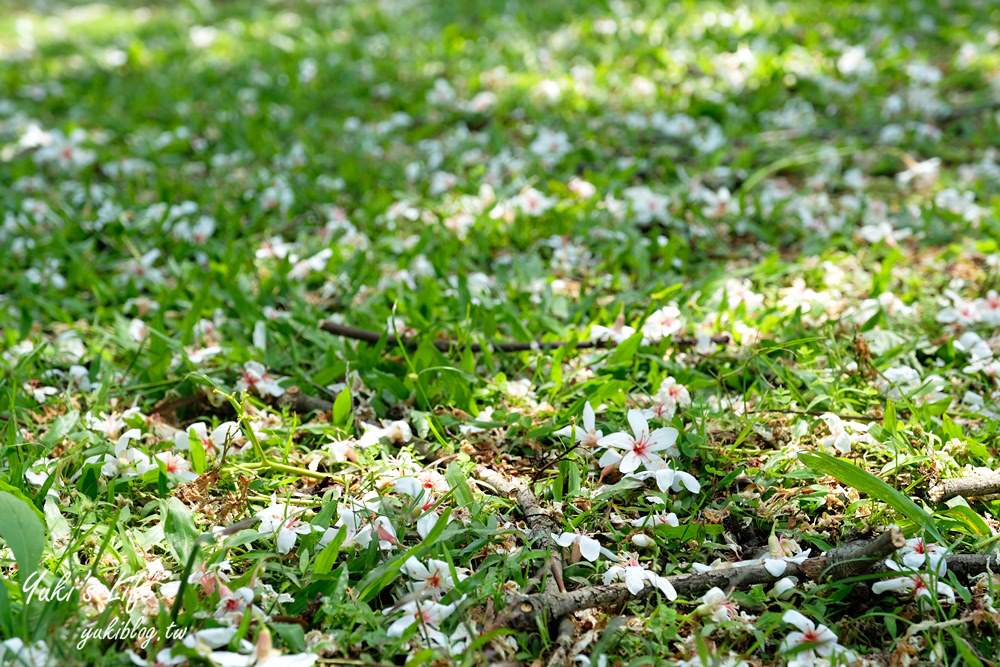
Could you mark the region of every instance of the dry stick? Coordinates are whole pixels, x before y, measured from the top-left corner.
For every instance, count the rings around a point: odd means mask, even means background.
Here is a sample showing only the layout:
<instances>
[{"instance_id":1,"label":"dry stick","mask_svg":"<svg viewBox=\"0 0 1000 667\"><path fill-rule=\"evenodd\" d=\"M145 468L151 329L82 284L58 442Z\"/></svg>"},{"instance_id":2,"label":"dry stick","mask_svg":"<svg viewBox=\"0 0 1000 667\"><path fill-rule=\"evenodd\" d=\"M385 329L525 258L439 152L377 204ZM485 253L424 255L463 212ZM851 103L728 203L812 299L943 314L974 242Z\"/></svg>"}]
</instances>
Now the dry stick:
<instances>
[{"instance_id":1,"label":"dry stick","mask_svg":"<svg viewBox=\"0 0 1000 667\"><path fill-rule=\"evenodd\" d=\"M561 525L553 519L541 505L532 491L520 481L507 479L497 472L479 464L474 470L475 476L502 494L515 500L529 528L529 539L534 545L551 543L553 533L558 534L562 532ZM546 584L546 591L544 595L560 593L564 588L562 576L562 559L559 551L550 549L551 555L548 565L553 576Z\"/></svg>"},{"instance_id":2,"label":"dry stick","mask_svg":"<svg viewBox=\"0 0 1000 667\"><path fill-rule=\"evenodd\" d=\"M331 411L333 404L329 401L302 393L298 387L289 387L283 395L277 400L277 404L282 407L287 407L292 411L298 413L320 412L325 413Z\"/></svg>"},{"instance_id":3,"label":"dry stick","mask_svg":"<svg viewBox=\"0 0 1000 667\"><path fill-rule=\"evenodd\" d=\"M973 498L1000 494L1000 472L993 471L986 473L978 473L965 477L943 480L929 490L929 496L931 500L938 502L958 496Z\"/></svg>"},{"instance_id":4,"label":"dry stick","mask_svg":"<svg viewBox=\"0 0 1000 667\"><path fill-rule=\"evenodd\" d=\"M365 342L369 344L376 344L384 338L389 347L400 344L409 349L417 347L420 341L416 338L410 337L401 338L392 334L382 334L378 332L338 323L325 319L320 324L321 329L335 335ZM540 350L550 350L572 345L579 349L599 348L598 349L617 347L618 342L603 340L574 342L564 341L534 341L530 342L506 341L487 344L489 349L499 352L516 352ZM675 337L672 342L679 347L692 347L698 342L695 337ZM447 351L457 346L456 342L445 340L434 340L433 345L441 351ZM731 338L724 334L710 338L714 344L727 344ZM480 352L483 346L478 343L471 343L468 347L473 352Z\"/></svg>"},{"instance_id":5,"label":"dry stick","mask_svg":"<svg viewBox=\"0 0 1000 667\"><path fill-rule=\"evenodd\" d=\"M816 580L829 577L840 579L864 574L874 565L905 544L905 538L897 527L891 527L875 540L849 544L821 556L807 559L800 563L787 562L785 571L779 576L772 575L762 563L666 577L680 596L695 597L714 587L722 589L748 588L754 585L773 583L784 576L794 576ZM564 593L540 593L516 599L508 611L496 624L524 630L535 627L537 618L543 614L558 618L582 609L623 604L633 597L624 583L615 583L587 587ZM645 595L656 589L647 586L637 596Z\"/></svg>"},{"instance_id":6,"label":"dry stick","mask_svg":"<svg viewBox=\"0 0 1000 667\"><path fill-rule=\"evenodd\" d=\"M951 554L946 557L948 571L953 572L957 575L965 577L969 577L987 572L991 572L1000 571L1000 554Z\"/></svg>"}]
</instances>

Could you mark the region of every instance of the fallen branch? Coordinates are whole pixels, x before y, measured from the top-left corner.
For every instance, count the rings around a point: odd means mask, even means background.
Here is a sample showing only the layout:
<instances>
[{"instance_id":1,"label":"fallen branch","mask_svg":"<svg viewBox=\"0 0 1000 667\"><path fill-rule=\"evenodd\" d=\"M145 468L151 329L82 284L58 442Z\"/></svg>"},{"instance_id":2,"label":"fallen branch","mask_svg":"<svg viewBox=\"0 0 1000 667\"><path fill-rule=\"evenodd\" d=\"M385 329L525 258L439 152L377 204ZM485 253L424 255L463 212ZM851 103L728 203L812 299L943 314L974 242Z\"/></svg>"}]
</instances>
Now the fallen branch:
<instances>
[{"instance_id":1,"label":"fallen branch","mask_svg":"<svg viewBox=\"0 0 1000 667\"><path fill-rule=\"evenodd\" d=\"M378 332L338 323L324 319L320 324L321 329L335 335L364 342L373 345L384 339L389 347L400 345L408 349L416 348L420 341L415 337L401 337L391 334L382 334ZM602 349L616 347L619 343L612 340L600 339L602 340L573 342L567 341L533 341L529 342L511 341L504 341L487 344L488 349L497 352L517 352L550 350L568 346L572 346L578 349ZM673 337L673 344L678 347L691 347L697 344L696 337ZM433 344L438 350L445 352L460 346L456 342L447 340L435 340ZM731 340L727 334L712 336L711 341L716 344L726 344ZM467 348L473 352L480 352L484 347L478 343L470 343Z\"/></svg>"},{"instance_id":2,"label":"fallen branch","mask_svg":"<svg viewBox=\"0 0 1000 667\"><path fill-rule=\"evenodd\" d=\"M519 507L529 529L528 539L533 544L552 544L552 534L560 534L563 528L542 506L532 491L520 481L508 479L496 471L478 464L474 470L475 476L503 495L513 499ZM562 560L560 551L549 548L551 555L548 564L552 576L546 583L546 591L543 595L563 593L564 587L562 573Z\"/></svg>"},{"instance_id":3,"label":"fallen branch","mask_svg":"<svg viewBox=\"0 0 1000 667\"><path fill-rule=\"evenodd\" d=\"M992 471L990 472L979 473L959 478L943 480L929 490L929 498L937 503L958 496L969 498L974 498L1000 494L1000 472Z\"/></svg>"},{"instance_id":4,"label":"fallen branch","mask_svg":"<svg viewBox=\"0 0 1000 667\"><path fill-rule=\"evenodd\" d=\"M332 402L302 393L299 388L294 386L288 388L283 395L278 398L277 405L281 407L286 407L293 412L303 414L313 412L327 413L331 411L333 406Z\"/></svg>"},{"instance_id":5,"label":"fallen branch","mask_svg":"<svg viewBox=\"0 0 1000 667\"><path fill-rule=\"evenodd\" d=\"M787 562L785 571L776 576L767 570L763 563L711 570L706 572L676 575L667 578L680 597L696 597L715 587L725 590L746 589L758 584L772 584L787 575L817 581L825 579L841 579L862 575L905 543L905 538L897 527L891 527L876 539L846 545L821 556L807 559L799 563ZM651 593L655 588L647 587L636 596L631 594L624 583L614 583L587 587L564 593L540 593L515 599L502 620L502 624L517 629L527 630L536 626L536 619L542 615L558 618L579 610L623 604L631 599Z\"/></svg>"},{"instance_id":6,"label":"fallen branch","mask_svg":"<svg viewBox=\"0 0 1000 667\"><path fill-rule=\"evenodd\" d=\"M993 554L951 554L946 557L949 572L952 572L959 576L967 578L987 572L991 572L1000 571L1000 554L995 553Z\"/></svg>"}]
</instances>

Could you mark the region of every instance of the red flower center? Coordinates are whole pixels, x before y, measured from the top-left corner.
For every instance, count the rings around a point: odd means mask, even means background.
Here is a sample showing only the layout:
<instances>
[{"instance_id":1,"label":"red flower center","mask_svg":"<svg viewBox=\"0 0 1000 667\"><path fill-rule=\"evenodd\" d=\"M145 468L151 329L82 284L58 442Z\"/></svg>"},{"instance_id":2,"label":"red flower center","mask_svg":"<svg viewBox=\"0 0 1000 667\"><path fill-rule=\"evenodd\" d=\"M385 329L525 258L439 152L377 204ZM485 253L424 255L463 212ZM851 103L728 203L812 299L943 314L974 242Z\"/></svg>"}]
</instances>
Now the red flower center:
<instances>
[{"instance_id":1,"label":"red flower center","mask_svg":"<svg viewBox=\"0 0 1000 667\"><path fill-rule=\"evenodd\" d=\"M637 456L642 457L646 455L648 451L649 447L649 442L645 438L641 438L636 440L633 445L633 451Z\"/></svg>"}]
</instances>

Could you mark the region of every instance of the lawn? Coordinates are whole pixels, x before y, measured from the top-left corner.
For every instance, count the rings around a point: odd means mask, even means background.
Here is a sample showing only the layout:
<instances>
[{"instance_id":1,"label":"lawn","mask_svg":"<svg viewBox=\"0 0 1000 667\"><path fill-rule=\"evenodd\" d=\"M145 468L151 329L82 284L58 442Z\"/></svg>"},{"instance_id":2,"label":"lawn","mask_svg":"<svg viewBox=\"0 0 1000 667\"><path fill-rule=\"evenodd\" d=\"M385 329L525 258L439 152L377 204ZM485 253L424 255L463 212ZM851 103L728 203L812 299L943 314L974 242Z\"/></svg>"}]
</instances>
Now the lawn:
<instances>
[{"instance_id":1,"label":"lawn","mask_svg":"<svg viewBox=\"0 0 1000 667\"><path fill-rule=\"evenodd\" d=\"M993 2L693 2L457 0L111 0L99 3L0 0L0 665L159 665L469 665L902 666L999 664L1000 489L1000 6Z\"/></svg>"}]
</instances>

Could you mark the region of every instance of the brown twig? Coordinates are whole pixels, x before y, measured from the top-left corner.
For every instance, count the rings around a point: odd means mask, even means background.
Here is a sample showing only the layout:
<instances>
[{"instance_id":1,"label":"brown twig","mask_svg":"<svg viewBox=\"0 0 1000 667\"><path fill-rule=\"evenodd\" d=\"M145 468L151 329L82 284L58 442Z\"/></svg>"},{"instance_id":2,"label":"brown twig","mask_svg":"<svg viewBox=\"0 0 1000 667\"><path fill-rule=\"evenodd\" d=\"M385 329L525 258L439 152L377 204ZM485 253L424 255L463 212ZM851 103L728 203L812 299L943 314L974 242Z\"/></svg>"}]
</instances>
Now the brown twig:
<instances>
[{"instance_id":1,"label":"brown twig","mask_svg":"<svg viewBox=\"0 0 1000 667\"><path fill-rule=\"evenodd\" d=\"M958 576L969 577L988 572L1000 571L1000 554L995 553L993 554L952 554L947 556L946 560L948 567L948 571L953 572Z\"/></svg>"},{"instance_id":2,"label":"brown twig","mask_svg":"<svg viewBox=\"0 0 1000 667\"><path fill-rule=\"evenodd\" d=\"M288 407L292 412L301 413L317 412L326 413L331 411L333 406L332 402L302 393L298 387L293 386L288 388L282 396L278 398L277 405L281 407Z\"/></svg>"},{"instance_id":3,"label":"brown twig","mask_svg":"<svg viewBox=\"0 0 1000 667\"><path fill-rule=\"evenodd\" d=\"M381 334L375 331L338 323L325 319L320 324L321 329L335 335L364 342L373 345L384 339L389 347L401 344L409 350L419 346L419 339L412 337L401 337L391 334ZM550 350L568 346L572 346L578 349L602 349L616 347L619 343L611 340L601 339L602 340L573 342L567 341L533 341L529 342L513 341L502 341L488 344L489 349L496 352L514 352ZM697 344L697 338L681 336L672 338L675 347L691 347ZM447 340L436 340L432 343L437 349L444 352L460 346L456 342ZM726 344L731 340L727 334L712 336L711 341L716 344ZM483 346L478 343L470 343L467 348L474 353L482 351Z\"/></svg>"},{"instance_id":4,"label":"brown twig","mask_svg":"<svg viewBox=\"0 0 1000 667\"><path fill-rule=\"evenodd\" d=\"M558 534L562 532L562 527L541 505L534 493L522 481L508 479L496 471L478 464L474 470L475 476L503 495L513 499L519 507L529 529L529 540L535 545L547 545L552 543L552 533ZM562 559L559 550L548 549L552 555L546 565L552 576L546 583L546 594L561 593L564 589L562 574Z\"/></svg>"},{"instance_id":5,"label":"brown twig","mask_svg":"<svg viewBox=\"0 0 1000 667\"><path fill-rule=\"evenodd\" d=\"M905 544L905 539L897 527L891 527L876 539L850 544L831 551L825 555L807 559L799 563L787 562L785 571L779 576L772 575L762 563L719 569L698 573L675 575L667 578L680 596L691 597L700 595L715 586L724 590L745 589L757 584L770 584L785 576L794 576L812 580L849 578L869 571L877 563ZM561 617L578 610L623 604L633 597L623 582L586 587L565 593L540 593L516 599L502 619L502 625L525 630L535 627L539 616ZM656 589L648 587L637 595L642 596Z\"/></svg>"},{"instance_id":6,"label":"brown twig","mask_svg":"<svg viewBox=\"0 0 1000 667\"><path fill-rule=\"evenodd\" d=\"M958 496L966 498L975 498L1000 494L1000 472L996 471L985 472L973 474L965 477L944 480L929 489L929 498L937 503Z\"/></svg>"}]
</instances>

